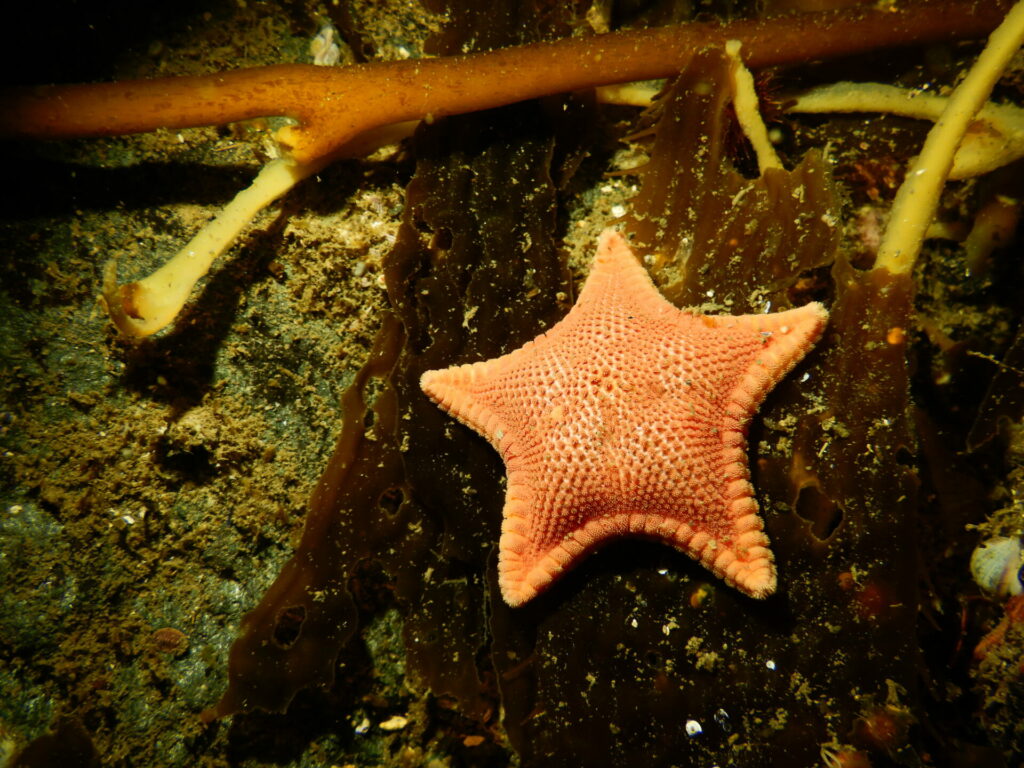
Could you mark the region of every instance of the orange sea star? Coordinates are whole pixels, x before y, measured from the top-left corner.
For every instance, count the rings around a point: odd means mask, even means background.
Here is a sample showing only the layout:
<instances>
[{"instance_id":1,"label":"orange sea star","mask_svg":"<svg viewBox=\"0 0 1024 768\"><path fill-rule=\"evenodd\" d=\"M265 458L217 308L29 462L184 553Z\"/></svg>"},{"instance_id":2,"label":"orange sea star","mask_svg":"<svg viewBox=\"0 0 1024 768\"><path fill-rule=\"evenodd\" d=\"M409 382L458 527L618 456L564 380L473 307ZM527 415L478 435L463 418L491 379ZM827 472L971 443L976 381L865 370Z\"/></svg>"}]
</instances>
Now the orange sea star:
<instances>
[{"instance_id":1,"label":"orange sea star","mask_svg":"<svg viewBox=\"0 0 1024 768\"><path fill-rule=\"evenodd\" d=\"M764 598L777 588L774 561L753 494L746 454L746 429L753 414L773 386L808 352L823 330L828 314L819 302L772 315L710 316L679 310L662 297L620 233L608 229L601 235L591 271L572 311L554 327L517 350L496 359L424 373L420 383L425 392L444 409L488 439L506 461L508 480L499 558L499 580L504 599L513 606L525 603L601 542L623 534L661 540L689 554L726 581L752 597Z\"/></svg>"}]
</instances>

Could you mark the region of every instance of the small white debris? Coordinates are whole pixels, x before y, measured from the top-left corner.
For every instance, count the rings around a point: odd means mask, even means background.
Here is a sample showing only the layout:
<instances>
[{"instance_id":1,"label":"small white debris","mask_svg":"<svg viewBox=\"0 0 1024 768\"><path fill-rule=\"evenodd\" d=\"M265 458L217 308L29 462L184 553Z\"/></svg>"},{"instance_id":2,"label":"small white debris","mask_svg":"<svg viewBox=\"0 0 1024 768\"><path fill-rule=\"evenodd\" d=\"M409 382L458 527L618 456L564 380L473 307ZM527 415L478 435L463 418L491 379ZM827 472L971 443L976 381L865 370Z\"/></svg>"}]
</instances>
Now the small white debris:
<instances>
[{"instance_id":1,"label":"small white debris","mask_svg":"<svg viewBox=\"0 0 1024 768\"><path fill-rule=\"evenodd\" d=\"M776 671L776 664L774 660L770 659L765 662L766 668L771 671Z\"/></svg>"},{"instance_id":2,"label":"small white debris","mask_svg":"<svg viewBox=\"0 0 1024 768\"><path fill-rule=\"evenodd\" d=\"M723 708L719 708L714 715L714 720L725 733L729 733L731 729L730 719L728 713Z\"/></svg>"},{"instance_id":3,"label":"small white debris","mask_svg":"<svg viewBox=\"0 0 1024 768\"><path fill-rule=\"evenodd\" d=\"M383 722L379 723L380 728L385 731L396 731L405 728L408 724L408 719L400 715L396 715Z\"/></svg>"},{"instance_id":4,"label":"small white debris","mask_svg":"<svg viewBox=\"0 0 1024 768\"><path fill-rule=\"evenodd\" d=\"M311 42L309 50L313 60L313 64L317 66L334 66L340 61L341 49L335 41L337 34L333 26L325 23Z\"/></svg>"},{"instance_id":5,"label":"small white debris","mask_svg":"<svg viewBox=\"0 0 1024 768\"><path fill-rule=\"evenodd\" d=\"M357 735L364 735L369 731L371 724L367 717L363 717L359 724L355 726L354 731Z\"/></svg>"},{"instance_id":6,"label":"small white debris","mask_svg":"<svg viewBox=\"0 0 1024 768\"><path fill-rule=\"evenodd\" d=\"M685 728L686 733L690 738L698 736L702 733L702 727L698 721L691 719L686 721Z\"/></svg>"},{"instance_id":7,"label":"small white debris","mask_svg":"<svg viewBox=\"0 0 1024 768\"><path fill-rule=\"evenodd\" d=\"M612 205L611 212L612 216L616 218L620 218L624 216L626 212L625 206L620 204Z\"/></svg>"}]
</instances>

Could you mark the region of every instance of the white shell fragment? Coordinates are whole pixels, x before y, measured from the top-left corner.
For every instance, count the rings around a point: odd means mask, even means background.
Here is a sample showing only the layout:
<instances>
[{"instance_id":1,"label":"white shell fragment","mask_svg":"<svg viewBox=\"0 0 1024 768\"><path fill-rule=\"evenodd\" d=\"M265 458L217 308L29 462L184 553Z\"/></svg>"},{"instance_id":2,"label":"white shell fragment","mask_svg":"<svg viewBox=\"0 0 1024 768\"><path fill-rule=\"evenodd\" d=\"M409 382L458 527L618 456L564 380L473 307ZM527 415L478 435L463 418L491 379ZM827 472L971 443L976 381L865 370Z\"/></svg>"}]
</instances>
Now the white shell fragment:
<instances>
[{"instance_id":1,"label":"white shell fragment","mask_svg":"<svg viewBox=\"0 0 1024 768\"><path fill-rule=\"evenodd\" d=\"M336 41L337 33L333 26L325 23L310 43L310 54L313 58L314 66L335 66L341 59L341 50Z\"/></svg>"},{"instance_id":2,"label":"white shell fragment","mask_svg":"<svg viewBox=\"0 0 1024 768\"><path fill-rule=\"evenodd\" d=\"M408 724L408 719L399 715L395 715L385 721L378 724L380 728L385 731L396 731L405 728Z\"/></svg>"},{"instance_id":3,"label":"white shell fragment","mask_svg":"<svg viewBox=\"0 0 1024 768\"><path fill-rule=\"evenodd\" d=\"M1021 581L1021 570L1024 565L1024 548L1019 537L997 537L982 543L974 551L971 558L971 571L975 581L983 590L1000 597L1007 597L1021 594L1024 590L1024 585Z\"/></svg>"}]
</instances>

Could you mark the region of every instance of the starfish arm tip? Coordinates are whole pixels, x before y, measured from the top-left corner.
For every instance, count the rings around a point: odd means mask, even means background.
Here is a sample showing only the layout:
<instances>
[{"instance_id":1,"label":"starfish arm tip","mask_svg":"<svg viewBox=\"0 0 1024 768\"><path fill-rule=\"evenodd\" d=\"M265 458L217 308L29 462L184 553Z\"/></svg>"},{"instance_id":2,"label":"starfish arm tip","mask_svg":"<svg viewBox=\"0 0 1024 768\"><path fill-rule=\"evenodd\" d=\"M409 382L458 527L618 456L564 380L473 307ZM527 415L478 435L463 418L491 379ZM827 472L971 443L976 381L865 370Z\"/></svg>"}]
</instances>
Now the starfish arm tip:
<instances>
[{"instance_id":1,"label":"starfish arm tip","mask_svg":"<svg viewBox=\"0 0 1024 768\"><path fill-rule=\"evenodd\" d=\"M435 369L423 372L420 377L419 382L421 390L435 401L439 400L437 393L443 388L444 384L443 379L448 369Z\"/></svg>"},{"instance_id":2,"label":"starfish arm tip","mask_svg":"<svg viewBox=\"0 0 1024 768\"><path fill-rule=\"evenodd\" d=\"M736 575L733 581L735 587L745 594L756 599L765 599L775 593L777 589L777 577L775 569L770 560L759 564L747 563L748 568Z\"/></svg>"}]
</instances>

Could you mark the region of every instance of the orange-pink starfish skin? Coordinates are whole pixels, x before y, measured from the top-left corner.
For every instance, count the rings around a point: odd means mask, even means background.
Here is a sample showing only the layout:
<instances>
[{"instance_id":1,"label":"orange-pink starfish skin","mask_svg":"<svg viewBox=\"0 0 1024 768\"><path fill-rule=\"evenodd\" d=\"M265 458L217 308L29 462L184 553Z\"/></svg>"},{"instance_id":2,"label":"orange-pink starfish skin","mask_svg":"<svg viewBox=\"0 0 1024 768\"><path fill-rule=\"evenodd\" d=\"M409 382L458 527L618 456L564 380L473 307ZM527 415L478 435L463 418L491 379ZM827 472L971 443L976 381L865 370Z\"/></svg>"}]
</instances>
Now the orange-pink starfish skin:
<instances>
[{"instance_id":1,"label":"orange-pink starfish skin","mask_svg":"<svg viewBox=\"0 0 1024 768\"><path fill-rule=\"evenodd\" d=\"M509 354L491 360L423 373L420 387L447 412L488 439L505 460L508 478L499 555L499 582L504 599L513 607L528 601L597 545L620 534L661 540L690 555L728 583L756 599L773 594L777 582L774 560L753 493L746 454L746 426L768 392L811 348L827 323L827 313L819 302L772 315L710 316L679 310L662 297L620 233L609 229L602 233L590 273L571 312L547 332Z\"/></svg>"}]
</instances>

